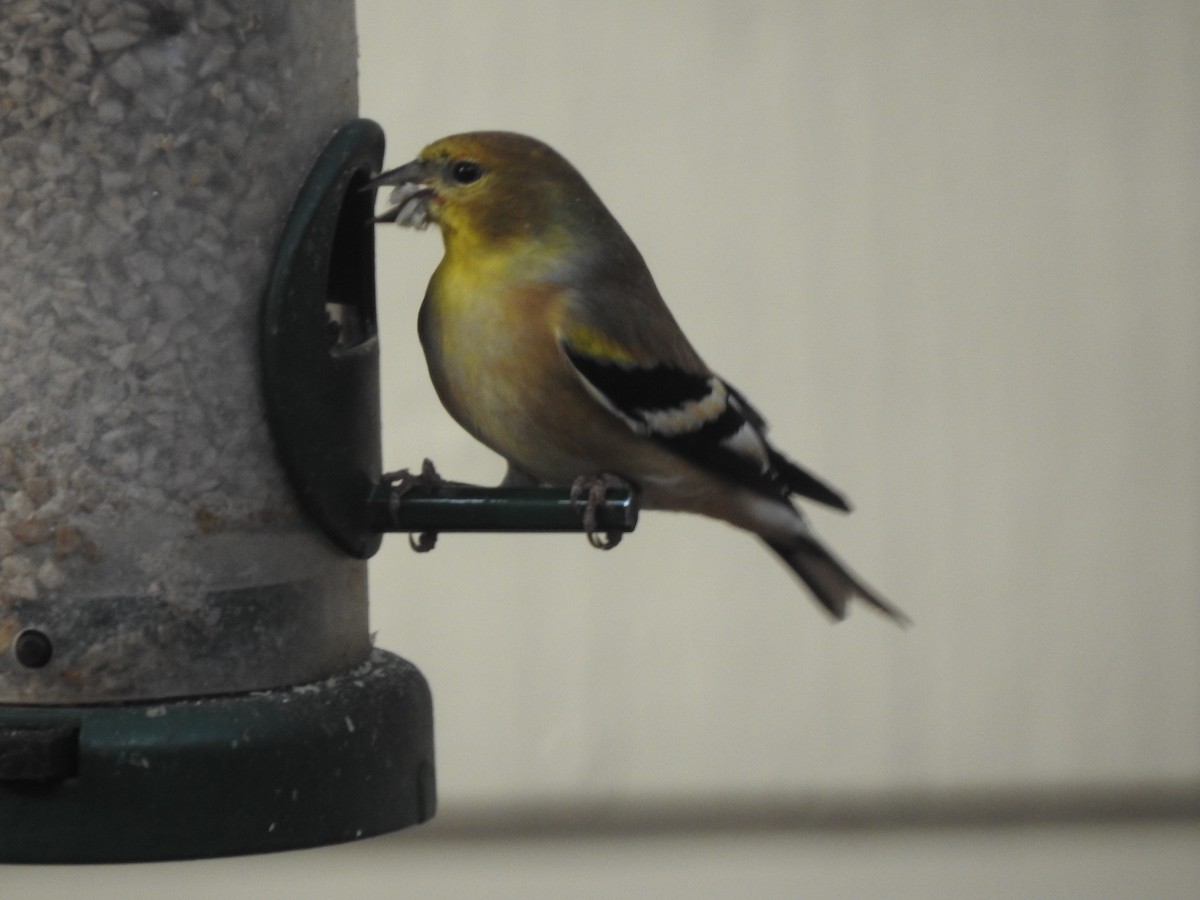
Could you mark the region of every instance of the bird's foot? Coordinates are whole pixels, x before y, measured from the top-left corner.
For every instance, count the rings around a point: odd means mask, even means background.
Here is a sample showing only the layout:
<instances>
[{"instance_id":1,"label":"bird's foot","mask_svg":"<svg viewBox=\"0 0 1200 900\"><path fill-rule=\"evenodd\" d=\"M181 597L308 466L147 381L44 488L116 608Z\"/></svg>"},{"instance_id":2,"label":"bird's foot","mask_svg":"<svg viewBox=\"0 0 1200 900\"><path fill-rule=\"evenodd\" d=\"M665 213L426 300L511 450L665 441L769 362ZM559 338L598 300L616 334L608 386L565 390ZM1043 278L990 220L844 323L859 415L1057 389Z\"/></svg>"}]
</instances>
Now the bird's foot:
<instances>
[{"instance_id":1,"label":"bird's foot","mask_svg":"<svg viewBox=\"0 0 1200 900\"><path fill-rule=\"evenodd\" d=\"M408 540L410 547L414 552L421 553L425 553L433 550L436 546L438 536L438 532L428 531L408 535Z\"/></svg>"},{"instance_id":2,"label":"bird's foot","mask_svg":"<svg viewBox=\"0 0 1200 900\"><path fill-rule=\"evenodd\" d=\"M602 473L594 476L581 476L575 479L571 487L570 498L573 505L583 508L582 513L584 530L590 544L597 549L609 550L618 545L623 535L620 531L599 532L597 525L597 510L604 501L609 489L633 490L633 486L623 478L609 473Z\"/></svg>"},{"instance_id":3,"label":"bird's foot","mask_svg":"<svg viewBox=\"0 0 1200 900\"><path fill-rule=\"evenodd\" d=\"M384 474L380 477L382 481L394 487L391 497L393 503L398 502L405 494L418 487L435 487L446 483L445 479L439 474L431 460L427 458L423 460L419 474L413 474L408 468Z\"/></svg>"},{"instance_id":4,"label":"bird's foot","mask_svg":"<svg viewBox=\"0 0 1200 900\"><path fill-rule=\"evenodd\" d=\"M406 494L417 487L435 487L445 482L430 459L425 458L419 474L414 474L408 469L382 474L382 481L393 486L389 501L395 510ZM422 553L428 552L435 548L438 536L436 532L424 532L417 534L410 534L408 538L410 546L415 552Z\"/></svg>"}]
</instances>

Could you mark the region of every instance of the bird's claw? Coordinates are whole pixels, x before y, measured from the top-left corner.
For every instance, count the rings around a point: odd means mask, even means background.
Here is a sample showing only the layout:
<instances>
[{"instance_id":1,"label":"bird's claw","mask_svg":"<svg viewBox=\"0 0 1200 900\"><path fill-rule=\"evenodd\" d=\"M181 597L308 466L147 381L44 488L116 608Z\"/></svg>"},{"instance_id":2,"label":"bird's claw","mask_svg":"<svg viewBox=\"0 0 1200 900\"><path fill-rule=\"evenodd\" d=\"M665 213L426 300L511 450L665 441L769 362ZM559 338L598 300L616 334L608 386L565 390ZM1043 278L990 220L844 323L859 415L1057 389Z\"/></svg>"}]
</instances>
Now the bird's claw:
<instances>
[{"instance_id":1,"label":"bird's claw","mask_svg":"<svg viewBox=\"0 0 1200 900\"><path fill-rule=\"evenodd\" d=\"M622 532L614 531L598 532L597 513L610 488L632 490L630 483L618 476L606 473L593 476L581 476L575 479L571 486L570 497L572 504L577 507L582 506L583 527L589 543L598 550L611 550L621 542Z\"/></svg>"},{"instance_id":2,"label":"bird's claw","mask_svg":"<svg viewBox=\"0 0 1200 900\"><path fill-rule=\"evenodd\" d=\"M394 487L388 499L394 513L405 495L417 487L434 487L446 483L429 458L423 460L420 473L415 475L408 469L382 474L382 480ZM435 548L438 536L436 532L424 532L409 535L409 544L414 552L423 553L431 551Z\"/></svg>"},{"instance_id":3,"label":"bird's claw","mask_svg":"<svg viewBox=\"0 0 1200 900\"><path fill-rule=\"evenodd\" d=\"M446 482L440 475L431 460L427 458L422 461L421 471L417 474L413 474L408 468L384 474L380 477L384 482L395 486L392 497L397 500L416 487L434 487Z\"/></svg>"},{"instance_id":4,"label":"bird's claw","mask_svg":"<svg viewBox=\"0 0 1200 900\"><path fill-rule=\"evenodd\" d=\"M428 531L414 534L410 533L408 536L409 547L415 552L420 553L425 553L433 550L436 546L438 536L437 532Z\"/></svg>"}]
</instances>

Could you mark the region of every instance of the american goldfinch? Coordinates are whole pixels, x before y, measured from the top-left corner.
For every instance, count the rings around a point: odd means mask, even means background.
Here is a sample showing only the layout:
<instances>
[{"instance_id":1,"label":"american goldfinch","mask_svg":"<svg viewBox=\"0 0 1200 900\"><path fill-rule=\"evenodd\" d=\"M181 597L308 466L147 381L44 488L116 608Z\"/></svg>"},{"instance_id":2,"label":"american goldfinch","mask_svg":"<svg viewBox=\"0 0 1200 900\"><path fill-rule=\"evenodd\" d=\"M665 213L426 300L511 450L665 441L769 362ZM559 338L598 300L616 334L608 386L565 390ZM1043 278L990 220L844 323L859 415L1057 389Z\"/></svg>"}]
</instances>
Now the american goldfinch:
<instances>
[{"instance_id":1,"label":"american goldfinch","mask_svg":"<svg viewBox=\"0 0 1200 900\"><path fill-rule=\"evenodd\" d=\"M849 506L838 492L779 453L766 439L766 421L739 392L708 368L676 323L637 248L579 172L552 148L530 137L506 132L475 132L446 137L427 146L414 161L373 178L366 187L393 186L388 210L375 219L420 229L434 222L443 234L444 256L433 274L419 314L418 327L431 378L442 403L461 426L508 461L507 485L584 486L594 503L611 483L628 482L639 492L641 508L701 513L754 533L792 569L832 615L841 620L855 596L902 622L903 615L826 550L790 498L795 494L848 512Z\"/></svg>"}]
</instances>

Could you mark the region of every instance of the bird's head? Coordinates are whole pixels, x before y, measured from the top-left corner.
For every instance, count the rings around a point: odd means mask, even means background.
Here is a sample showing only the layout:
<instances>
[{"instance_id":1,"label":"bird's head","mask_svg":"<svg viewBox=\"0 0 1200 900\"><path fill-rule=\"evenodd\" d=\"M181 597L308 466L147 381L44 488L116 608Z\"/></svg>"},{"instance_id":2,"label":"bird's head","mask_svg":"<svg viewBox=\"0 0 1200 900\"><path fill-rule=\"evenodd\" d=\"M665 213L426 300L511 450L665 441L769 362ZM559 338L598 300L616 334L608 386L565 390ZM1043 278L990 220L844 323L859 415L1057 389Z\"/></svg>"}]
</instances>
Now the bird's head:
<instances>
[{"instance_id":1,"label":"bird's head","mask_svg":"<svg viewBox=\"0 0 1200 900\"><path fill-rule=\"evenodd\" d=\"M441 228L448 248L459 242L478 248L509 246L515 241L537 243L555 240L564 233L579 234L598 229L602 231L615 222L578 171L552 148L530 137L508 132L474 132L445 137L427 146L414 161L376 176L366 187L393 186L388 209L375 219L421 229L433 221Z\"/></svg>"}]
</instances>

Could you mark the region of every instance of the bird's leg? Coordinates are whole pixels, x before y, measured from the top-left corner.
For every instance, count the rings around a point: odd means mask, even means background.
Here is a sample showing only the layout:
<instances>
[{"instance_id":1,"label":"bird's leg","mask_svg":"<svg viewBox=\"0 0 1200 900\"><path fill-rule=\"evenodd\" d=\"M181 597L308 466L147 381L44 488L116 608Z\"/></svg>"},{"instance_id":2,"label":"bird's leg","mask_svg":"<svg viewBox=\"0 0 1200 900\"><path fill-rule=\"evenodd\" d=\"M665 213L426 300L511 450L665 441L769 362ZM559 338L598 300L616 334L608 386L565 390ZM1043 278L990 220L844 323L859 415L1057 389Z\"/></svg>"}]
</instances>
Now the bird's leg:
<instances>
[{"instance_id":1,"label":"bird's leg","mask_svg":"<svg viewBox=\"0 0 1200 900\"><path fill-rule=\"evenodd\" d=\"M589 542L596 549L609 550L618 545L622 537L622 533L618 531L609 531L601 534L597 530L597 510L604 501L608 490L612 488L632 490L632 485L624 479L610 473L602 473L598 475L577 477L572 484L570 498L574 505L583 507L583 526Z\"/></svg>"},{"instance_id":2,"label":"bird's leg","mask_svg":"<svg viewBox=\"0 0 1200 900\"><path fill-rule=\"evenodd\" d=\"M426 458L422 464L420 474L413 475L408 468L381 475L383 481L394 486L389 499L394 511L402 500L403 496L416 487L435 487L445 482L430 459ZM416 535L410 534L408 537L410 546L415 552L424 553L435 548L438 536L436 532L423 532Z\"/></svg>"}]
</instances>

